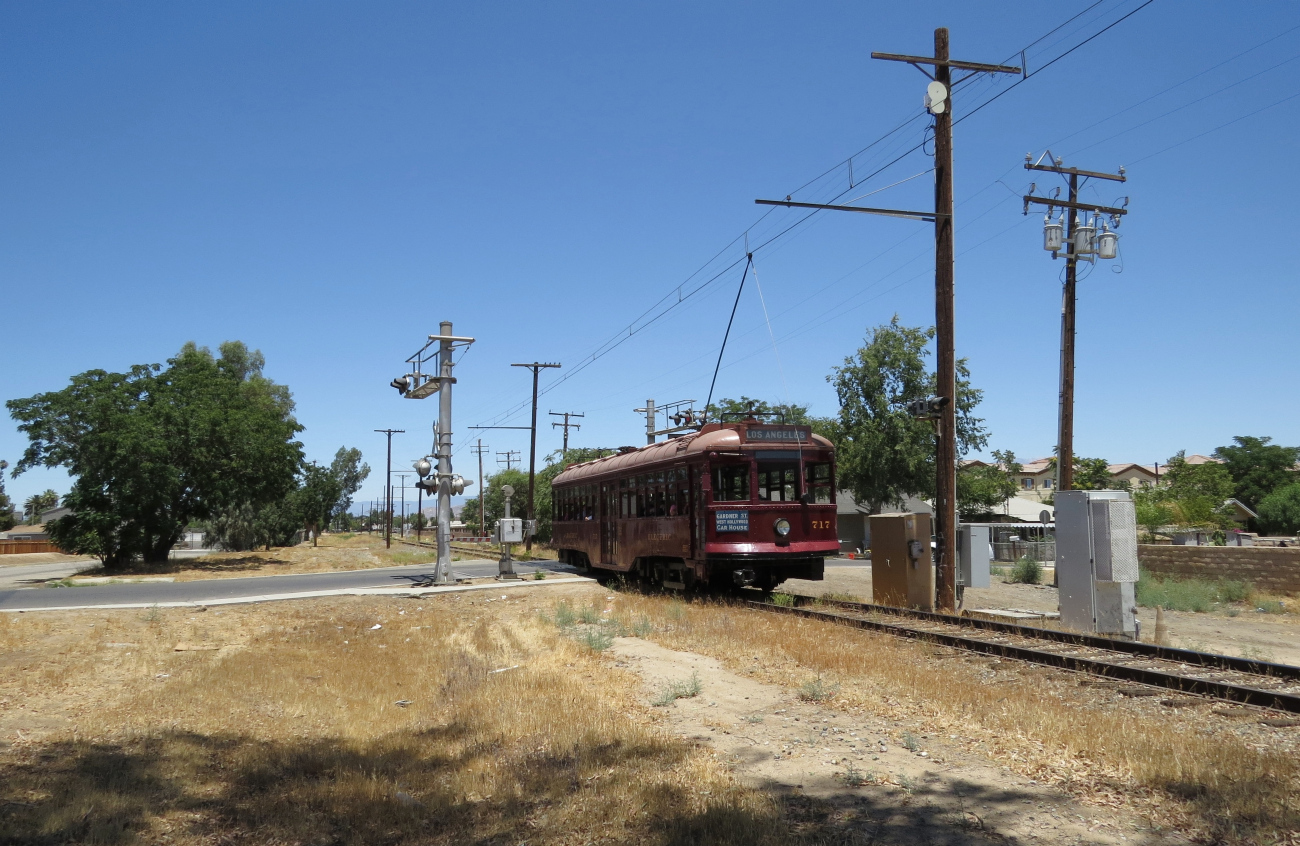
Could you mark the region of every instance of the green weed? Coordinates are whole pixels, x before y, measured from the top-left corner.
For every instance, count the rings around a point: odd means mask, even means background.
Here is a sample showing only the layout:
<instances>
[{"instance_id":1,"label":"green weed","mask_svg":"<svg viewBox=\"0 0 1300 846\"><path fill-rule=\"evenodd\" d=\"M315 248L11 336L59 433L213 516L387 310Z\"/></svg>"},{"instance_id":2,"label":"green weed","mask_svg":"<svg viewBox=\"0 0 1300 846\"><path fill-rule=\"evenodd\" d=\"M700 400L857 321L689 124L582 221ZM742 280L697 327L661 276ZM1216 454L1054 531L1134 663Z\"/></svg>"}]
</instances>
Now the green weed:
<instances>
[{"instance_id":1,"label":"green weed","mask_svg":"<svg viewBox=\"0 0 1300 846\"><path fill-rule=\"evenodd\" d=\"M654 627L650 620L643 615L634 622L632 629L632 633L637 637L645 639L654 631Z\"/></svg>"},{"instance_id":2,"label":"green weed","mask_svg":"<svg viewBox=\"0 0 1300 846\"><path fill-rule=\"evenodd\" d=\"M540 570L535 570L532 576L533 579L538 581L546 579L546 571Z\"/></svg>"},{"instance_id":3,"label":"green weed","mask_svg":"<svg viewBox=\"0 0 1300 846\"><path fill-rule=\"evenodd\" d=\"M805 701L820 702L833 698L839 692L839 685L826 682L819 676L800 686L798 693L799 698Z\"/></svg>"},{"instance_id":4,"label":"green weed","mask_svg":"<svg viewBox=\"0 0 1300 846\"><path fill-rule=\"evenodd\" d=\"M578 619L581 623L594 625L600 622L601 617L600 613L594 605L589 605L582 608L578 613Z\"/></svg>"},{"instance_id":5,"label":"green weed","mask_svg":"<svg viewBox=\"0 0 1300 846\"><path fill-rule=\"evenodd\" d=\"M576 640L593 651L600 652L610 648L613 644L613 636L608 632L598 629L586 629L577 636Z\"/></svg>"},{"instance_id":6,"label":"green weed","mask_svg":"<svg viewBox=\"0 0 1300 846\"><path fill-rule=\"evenodd\" d=\"M904 747L909 751L914 753L920 750L920 744L917 738L909 732L904 732L901 742Z\"/></svg>"},{"instance_id":7,"label":"green weed","mask_svg":"<svg viewBox=\"0 0 1300 846\"><path fill-rule=\"evenodd\" d=\"M655 706L663 707L671 704L680 698L692 698L698 696L702 689L702 684L696 672L688 680L670 682L651 703Z\"/></svg>"},{"instance_id":8,"label":"green weed","mask_svg":"<svg viewBox=\"0 0 1300 846\"><path fill-rule=\"evenodd\" d=\"M1043 571L1042 563L1028 556L1022 556L1012 568L1007 578L1008 582L1035 585L1040 583Z\"/></svg>"},{"instance_id":9,"label":"green weed","mask_svg":"<svg viewBox=\"0 0 1300 846\"><path fill-rule=\"evenodd\" d=\"M574 625L577 621L577 617L572 607L566 601L562 601L555 607L554 621L557 626L561 628L568 628Z\"/></svg>"},{"instance_id":10,"label":"green weed","mask_svg":"<svg viewBox=\"0 0 1300 846\"><path fill-rule=\"evenodd\" d=\"M1145 607L1159 607L1169 610L1199 612L1209 612L1217 605L1250 601L1254 594L1253 586L1249 582L1225 579L1213 580L1191 578L1179 579L1159 576L1142 569L1135 588L1138 604Z\"/></svg>"},{"instance_id":11,"label":"green weed","mask_svg":"<svg viewBox=\"0 0 1300 846\"><path fill-rule=\"evenodd\" d=\"M795 603L795 598L793 595L784 593L773 593L771 596L772 603L778 606L785 607L793 607Z\"/></svg>"}]
</instances>

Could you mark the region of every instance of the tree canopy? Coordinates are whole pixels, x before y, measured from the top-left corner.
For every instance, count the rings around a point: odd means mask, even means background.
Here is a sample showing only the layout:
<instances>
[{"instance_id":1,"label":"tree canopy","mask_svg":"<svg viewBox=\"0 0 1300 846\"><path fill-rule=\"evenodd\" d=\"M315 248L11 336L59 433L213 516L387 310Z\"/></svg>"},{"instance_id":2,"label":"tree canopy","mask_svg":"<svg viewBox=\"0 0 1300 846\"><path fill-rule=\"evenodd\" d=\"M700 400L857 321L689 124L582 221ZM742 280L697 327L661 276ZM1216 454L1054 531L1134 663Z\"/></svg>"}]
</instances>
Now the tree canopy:
<instances>
[{"instance_id":1,"label":"tree canopy","mask_svg":"<svg viewBox=\"0 0 1300 846\"><path fill-rule=\"evenodd\" d=\"M1256 509L1263 499L1275 491L1296 481L1294 469L1300 458L1300 447L1286 447L1272 443L1269 437L1238 436L1233 438L1234 445L1218 447L1213 456L1221 460L1233 483L1232 496L1251 508Z\"/></svg>"},{"instance_id":2,"label":"tree canopy","mask_svg":"<svg viewBox=\"0 0 1300 846\"><path fill-rule=\"evenodd\" d=\"M1012 452L994 450L992 454L995 462L991 465L964 465L959 467L957 475L957 499L960 520L969 520L991 513L1016 494L1019 487L1018 477L1023 468Z\"/></svg>"},{"instance_id":3,"label":"tree canopy","mask_svg":"<svg viewBox=\"0 0 1300 846\"><path fill-rule=\"evenodd\" d=\"M354 496L370 473L370 467L362 461L362 452L356 448L339 447L331 464L330 472L340 487L339 495L331 510L331 518L338 519L347 513L352 504Z\"/></svg>"},{"instance_id":4,"label":"tree canopy","mask_svg":"<svg viewBox=\"0 0 1300 846\"><path fill-rule=\"evenodd\" d=\"M0 460L0 531L8 530L14 526L15 522L13 507L13 502L6 492L4 486L3 472L9 466L7 461Z\"/></svg>"},{"instance_id":5,"label":"tree canopy","mask_svg":"<svg viewBox=\"0 0 1300 846\"><path fill-rule=\"evenodd\" d=\"M190 521L210 518L231 507L248 504L255 508L278 500L291 490L303 456L289 390L263 376L263 356L237 341L222 343L219 357L189 342L165 365L135 365L122 374L93 369L73 377L67 388L5 403L30 443L14 473L38 466L65 467L75 480L64 502L74 511L49 526L50 537L66 551L99 556L107 566L118 566L139 555L147 561L163 561Z\"/></svg>"},{"instance_id":6,"label":"tree canopy","mask_svg":"<svg viewBox=\"0 0 1300 846\"><path fill-rule=\"evenodd\" d=\"M1261 500L1258 507L1259 521L1261 529L1272 534L1294 535L1300 532L1300 482L1278 488Z\"/></svg>"},{"instance_id":7,"label":"tree canopy","mask_svg":"<svg viewBox=\"0 0 1300 846\"><path fill-rule=\"evenodd\" d=\"M901 502L908 495L933 496L935 488L935 430L929 422L914 420L906 410L907 403L933 395L937 385L936 375L926 367L927 345L934 336L934 328L902 327L896 315L889 324L869 330L865 345L826 378L835 386L841 408L832 430L837 449L840 487L849 490L856 500L876 512L889 503ZM971 387L965 359L957 361L956 434L958 456L983 447L988 439L982 420L972 415L983 393Z\"/></svg>"}]
</instances>

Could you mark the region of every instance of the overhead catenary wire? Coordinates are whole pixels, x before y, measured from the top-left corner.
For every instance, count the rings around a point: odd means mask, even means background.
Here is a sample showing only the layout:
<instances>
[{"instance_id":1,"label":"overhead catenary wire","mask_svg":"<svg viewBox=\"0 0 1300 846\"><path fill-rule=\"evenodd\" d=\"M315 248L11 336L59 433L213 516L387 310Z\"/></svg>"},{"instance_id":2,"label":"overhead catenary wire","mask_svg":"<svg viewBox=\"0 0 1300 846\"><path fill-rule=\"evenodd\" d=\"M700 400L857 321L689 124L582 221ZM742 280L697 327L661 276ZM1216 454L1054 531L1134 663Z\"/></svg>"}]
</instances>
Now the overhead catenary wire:
<instances>
[{"instance_id":1,"label":"overhead catenary wire","mask_svg":"<svg viewBox=\"0 0 1300 846\"><path fill-rule=\"evenodd\" d=\"M748 258L753 253L776 243L811 220L819 213L815 210L800 216L792 223L781 228L748 251L746 255L735 259L689 290L685 287L775 211L775 207L762 214L743 234L737 236L683 281L671 289L637 318L582 359L572 368L539 390L539 396L552 390L572 378L640 332L662 319L709 287L744 261L748 271ZM1156 1L1146 0L1141 4L1046 62L960 117L954 119L954 125L978 112L1011 90L1050 67ZM804 189L847 165L863 153L874 148L923 117L922 113L908 118L854 154L805 183L792 194ZM924 146L923 141L904 150L833 196L829 202L834 202L858 186L887 170ZM1098 0L1013 55L1022 53L1101 5L1105 0ZM518 404L490 418L479 425L492 425L508 420L530 404L526 402ZM651 314L667 301L667 305L657 313Z\"/></svg>"}]
</instances>

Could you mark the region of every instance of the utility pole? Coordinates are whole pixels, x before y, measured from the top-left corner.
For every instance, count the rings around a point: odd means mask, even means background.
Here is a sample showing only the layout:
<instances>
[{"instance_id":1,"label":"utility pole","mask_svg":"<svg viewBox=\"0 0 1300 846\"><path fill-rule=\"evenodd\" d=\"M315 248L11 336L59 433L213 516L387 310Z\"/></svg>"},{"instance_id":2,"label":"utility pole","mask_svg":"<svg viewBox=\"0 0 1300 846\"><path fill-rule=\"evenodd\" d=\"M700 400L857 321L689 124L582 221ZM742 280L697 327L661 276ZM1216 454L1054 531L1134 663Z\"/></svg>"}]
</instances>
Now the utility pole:
<instances>
[{"instance_id":1,"label":"utility pole","mask_svg":"<svg viewBox=\"0 0 1300 846\"><path fill-rule=\"evenodd\" d=\"M547 412L553 416L563 416L564 419L562 423L557 421L552 423L553 428L558 427L563 427L563 442L562 453L567 455L568 449L569 428L580 429L580 424L570 423L570 417L579 418L585 417L584 413L566 412L561 413L553 412Z\"/></svg>"},{"instance_id":2,"label":"utility pole","mask_svg":"<svg viewBox=\"0 0 1300 846\"><path fill-rule=\"evenodd\" d=\"M538 381L540 369L561 367L560 363L546 363L534 362L527 364L514 364L510 366L524 367L532 370L533 380L531 422L529 479L528 496L528 520L532 521L536 520L534 505L536 436ZM532 547L532 534L526 531L525 549L530 552Z\"/></svg>"},{"instance_id":3,"label":"utility pole","mask_svg":"<svg viewBox=\"0 0 1300 846\"><path fill-rule=\"evenodd\" d=\"M1073 424L1076 316L1076 295L1077 263L1079 259L1090 260L1093 253L1101 253L1102 258L1115 258L1114 253L1107 255L1107 247L1113 248L1114 240L1108 245L1094 242L1114 235L1110 232L1097 239L1096 214L1109 213L1116 226L1127 210L1078 203L1079 177L1127 182L1122 166L1117 175L1063 167L1062 159L1053 159L1049 150L1037 163L1032 162L1032 154L1026 157L1025 168L1029 170L1051 172L1068 176L1069 200L1033 196L1032 192L1024 197L1026 215L1031 202L1048 206L1045 246L1056 257L1060 247L1065 247L1066 266L1062 302L1061 348L1059 392L1056 491L1071 490L1073 473ZM1055 207L1068 210L1068 230L1062 231L1059 223L1052 225L1051 216ZM1091 226L1080 227L1078 215L1079 211L1092 212L1094 216Z\"/></svg>"},{"instance_id":4,"label":"utility pole","mask_svg":"<svg viewBox=\"0 0 1300 846\"><path fill-rule=\"evenodd\" d=\"M507 470L512 469L513 463L520 460L520 455L519 451L511 450L503 452L496 452L498 464L504 463Z\"/></svg>"},{"instance_id":5,"label":"utility pole","mask_svg":"<svg viewBox=\"0 0 1300 846\"><path fill-rule=\"evenodd\" d=\"M934 57L928 57L872 52L871 58L910 63L931 80L926 90L926 106L935 119L935 209L931 212L796 202L791 200L755 200L757 204L865 213L931 222L935 225L936 351L938 402L936 449L936 533L939 545L937 599L941 610L956 611L956 445L955 430L956 394L954 324L954 237L953 206L951 72L953 68L970 72L963 79L978 73L1021 73L1021 68L951 60L949 56L949 34L946 27L934 31ZM921 66L934 67L933 74Z\"/></svg>"},{"instance_id":6,"label":"utility pole","mask_svg":"<svg viewBox=\"0 0 1300 846\"><path fill-rule=\"evenodd\" d=\"M472 449L476 455L478 460L479 505L480 529L480 535L486 535L485 516L485 495L483 487L483 461L482 457L487 448L482 445L481 439L478 439L476 445Z\"/></svg>"},{"instance_id":7,"label":"utility pole","mask_svg":"<svg viewBox=\"0 0 1300 846\"><path fill-rule=\"evenodd\" d=\"M956 610L956 411L957 407L955 361L953 171L952 68L968 71L968 76L980 73L1021 73L1021 68L950 60L949 30L942 26L934 31L934 54L932 58L872 52L872 58L910 63L932 80L927 89L928 106L934 117L935 206L934 211L935 239L936 353L938 395L946 400L939 413L936 453L936 492L935 511L939 554L937 572L939 609L950 612ZM923 65L933 67L934 73L927 72Z\"/></svg>"},{"instance_id":8,"label":"utility pole","mask_svg":"<svg viewBox=\"0 0 1300 846\"><path fill-rule=\"evenodd\" d=\"M375 432L387 434L387 457L385 493L387 500L385 523L385 536L386 548L391 548L392 511L391 506L391 438L394 433L404 433L404 430L382 429L376 429Z\"/></svg>"},{"instance_id":9,"label":"utility pole","mask_svg":"<svg viewBox=\"0 0 1300 846\"><path fill-rule=\"evenodd\" d=\"M405 478L410 474L404 473L397 474L401 481L401 529L400 533L403 538L405 537L405 520L406 516L405 507Z\"/></svg>"}]
</instances>

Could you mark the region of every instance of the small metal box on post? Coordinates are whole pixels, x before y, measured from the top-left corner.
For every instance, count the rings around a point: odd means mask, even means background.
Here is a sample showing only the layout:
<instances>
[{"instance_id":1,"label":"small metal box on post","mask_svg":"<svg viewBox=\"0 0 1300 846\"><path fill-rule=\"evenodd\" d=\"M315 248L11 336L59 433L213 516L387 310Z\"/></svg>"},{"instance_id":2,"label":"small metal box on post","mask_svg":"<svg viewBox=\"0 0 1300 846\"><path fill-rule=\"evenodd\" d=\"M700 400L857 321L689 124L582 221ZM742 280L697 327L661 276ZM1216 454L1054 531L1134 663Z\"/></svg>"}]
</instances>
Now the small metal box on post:
<instances>
[{"instance_id":1,"label":"small metal box on post","mask_svg":"<svg viewBox=\"0 0 1300 846\"><path fill-rule=\"evenodd\" d=\"M891 513L870 516L873 600L876 604L933 611L935 607L935 571L931 548L931 515L920 513Z\"/></svg>"},{"instance_id":2,"label":"small metal box on post","mask_svg":"<svg viewBox=\"0 0 1300 846\"><path fill-rule=\"evenodd\" d=\"M1137 639L1139 632L1136 616L1135 583L1138 578L1137 534L1134 504L1127 491L1059 491L1054 497L1056 526L1056 565L1062 626L1073 630Z\"/></svg>"},{"instance_id":3,"label":"small metal box on post","mask_svg":"<svg viewBox=\"0 0 1300 846\"><path fill-rule=\"evenodd\" d=\"M499 563L499 571L498 580L518 580L519 576L514 572L510 544L523 541L523 519L511 517L511 499L514 493L513 486L505 485L501 488L504 496L504 517L496 523L494 540L502 546L502 553Z\"/></svg>"},{"instance_id":4,"label":"small metal box on post","mask_svg":"<svg viewBox=\"0 0 1300 846\"><path fill-rule=\"evenodd\" d=\"M959 526L958 539L958 587L963 588L987 588L991 586L990 575L990 527L964 524Z\"/></svg>"}]
</instances>

